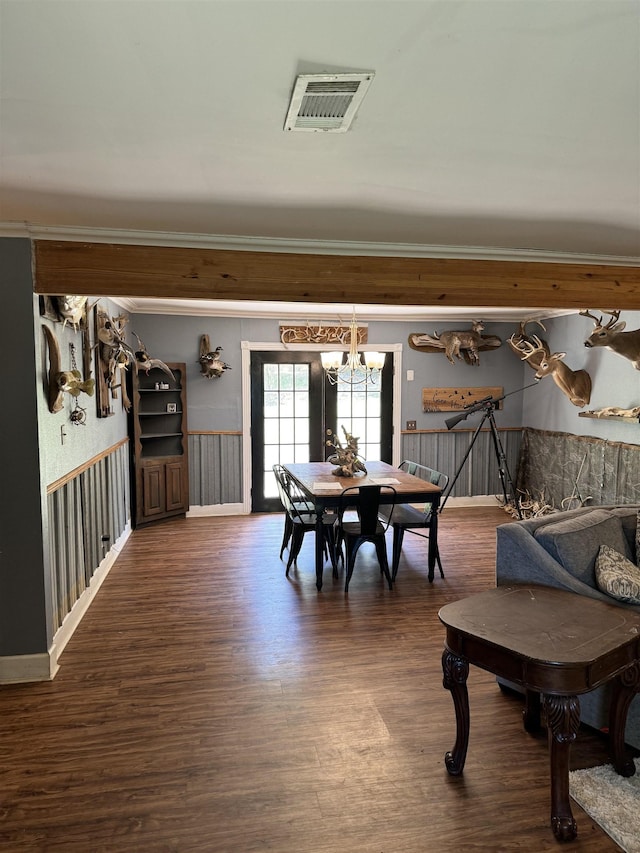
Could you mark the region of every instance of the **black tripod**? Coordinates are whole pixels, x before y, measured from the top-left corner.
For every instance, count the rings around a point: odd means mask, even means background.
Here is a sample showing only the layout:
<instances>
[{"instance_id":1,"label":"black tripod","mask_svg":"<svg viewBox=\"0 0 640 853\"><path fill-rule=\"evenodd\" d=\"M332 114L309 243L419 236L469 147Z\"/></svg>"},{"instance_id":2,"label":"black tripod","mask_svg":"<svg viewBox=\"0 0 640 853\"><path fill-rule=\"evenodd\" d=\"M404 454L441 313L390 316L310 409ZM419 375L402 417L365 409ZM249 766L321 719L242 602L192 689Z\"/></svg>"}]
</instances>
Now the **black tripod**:
<instances>
[{"instance_id":1,"label":"black tripod","mask_svg":"<svg viewBox=\"0 0 640 853\"><path fill-rule=\"evenodd\" d=\"M492 437L498 463L498 470L501 482L505 505L509 504L509 487L518 518L523 518L519 500L509 471L506 458L497 429L494 417L494 412L498 403L511 394L518 393L526 388L531 387L537 383L532 384L497 398L487 397L465 408L463 412L445 421L447 429L451 429L470 415L480 411L484 411L483 417L473 435L464 457L446 491L440 506L441 513L482 428L488 422Z\"/></svg>"}]
</instances>

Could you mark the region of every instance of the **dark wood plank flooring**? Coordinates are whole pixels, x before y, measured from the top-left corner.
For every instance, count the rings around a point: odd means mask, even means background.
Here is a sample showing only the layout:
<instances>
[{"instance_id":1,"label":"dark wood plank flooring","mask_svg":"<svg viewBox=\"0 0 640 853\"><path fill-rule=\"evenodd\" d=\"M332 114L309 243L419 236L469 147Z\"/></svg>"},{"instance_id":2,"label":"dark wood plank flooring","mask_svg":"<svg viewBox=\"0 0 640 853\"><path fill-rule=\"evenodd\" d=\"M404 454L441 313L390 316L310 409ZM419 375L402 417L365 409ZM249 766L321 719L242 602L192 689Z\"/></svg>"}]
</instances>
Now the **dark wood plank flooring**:
<instances>
[{"instance_id":1,"label":"dark wood plank flooring","mask_svg":"<svg viewBox=\"0 0 640 853\"><path fill-rule=\"evenodd\" d=\"M426 542L408 533L396 586L387 590L369 545L362 548L347 597L327 568L322 593L315 590L312 534L307 536L295 570L287 580L279 556L283 516L179 519L134 532L62 656L60 672L52 683L0 687L0 851L235 853L443 853L463 851L542 851L559 849L549 826L549 777L546 739L523 732L521 699L500 692L491 674L470 669L471 739L464 776L450 778L442 760L456 737L452 697L442 686L443 631L436 614L442 605L494 585L495 526L509 520L500 508L446 508L441 517L441 552L446 578L426 581ZM595 853L620 849L574 804L580 837L562 849ZM607 762L605 738L585 729L571 752L573 768Z\"/></svg>"}]
</instances>

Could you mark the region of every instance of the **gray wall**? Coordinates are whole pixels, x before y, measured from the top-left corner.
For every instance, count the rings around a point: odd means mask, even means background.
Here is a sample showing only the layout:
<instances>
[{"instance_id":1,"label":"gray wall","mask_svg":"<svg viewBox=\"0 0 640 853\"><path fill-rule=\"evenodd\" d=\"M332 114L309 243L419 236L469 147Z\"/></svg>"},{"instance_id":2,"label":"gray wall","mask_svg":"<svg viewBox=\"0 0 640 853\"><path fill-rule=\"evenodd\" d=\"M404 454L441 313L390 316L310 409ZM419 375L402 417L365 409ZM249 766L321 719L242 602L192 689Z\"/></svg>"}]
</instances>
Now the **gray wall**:
<instances>
[{"instance_id":1,"label":"gray wall","mask_svg":"<svg viewBox=\"0 0 640 853\"><path fill-rule=\"evenodd\" d=\"M131 317L130 328L136 331L152 354L167 361L187 361L189 430L240 430L242 426L241 395L241 341L279 342L278 321L225 318L149 315L136 314ZM369 321L368 326L368 341L370 345L403 343L402 409L401 420L403 429L407 420L417 420L417 429L443 429L445 413L423 413L422 408L422 387L502 386L505 393L521 389L525 375L523 365L505 345L495 350L480 353L480 365L472 368L461 361L452 366L443 355L418 352L409 347L407 341L411 333L432 333L454 328L468 328L469 324L443 323L439 324ZM233 367L218 380L206 380L201 377L198 364L199 343L201 334L209 334L211 347L222 346L224 360ZM501 427L520 426L522 422L522 393L516 393L504 400L504 409L497 413L496 420ZM489 324L483 334L496 334L504 340L516 328L511 324ZM407 370L414 370L415 378L411 383L406 380ZM464 424L476 426L476 416Z\"/></svg>"},{"instance_id":2,"label":"gray wall","mask_svg":"<svg viewBox=\"0 0 640 853\"><path fill-rule=\"evenodd\" d=\"M37 654L47 651L48 617L45 552L46 522L44 491L41 485L38 443L38 417L30 241L0 238L0 284L3 295L2 365L5 378L4 403L0 417L0 470L2 474L0 530L0 656Z\"/></svg>"}]
</instances>

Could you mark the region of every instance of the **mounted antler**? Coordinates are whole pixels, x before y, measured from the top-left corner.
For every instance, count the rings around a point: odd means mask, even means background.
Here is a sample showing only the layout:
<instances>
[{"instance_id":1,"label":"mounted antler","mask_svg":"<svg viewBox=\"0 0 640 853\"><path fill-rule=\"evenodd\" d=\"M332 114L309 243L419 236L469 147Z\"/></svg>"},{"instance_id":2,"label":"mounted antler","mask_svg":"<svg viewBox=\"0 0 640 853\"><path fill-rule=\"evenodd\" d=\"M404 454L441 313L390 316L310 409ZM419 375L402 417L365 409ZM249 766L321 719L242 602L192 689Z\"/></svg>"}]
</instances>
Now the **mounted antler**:
<instances>
[{"instance_id":1,"label":"mounted antler","mask_svg":"<svg viewBox=\"0 0 640 853\"><path fill-rule=\"evenodd\" d=\"M527 334L526 327L531 320L522 320L519 325L518 331L513 333L507 341L513 352L521 358L523 353L527 352L526 343L534 347L533 338ZM532 352L526 357L529 364L533 369L537 370L541 361L543 356L550 357L550 349L547 342L535 337L535 341L542 347L542 351L537 350L535 354ZM539 320L534 321L546 332L545 327Z\"/></svg>"},{"instance_id":2,"label":"mounted antler","mask_svg":"<svg viewBox=\"0 0 640 853\"><path fill-rule=\"evenodd\" d=\"M574 371L563 362L566 352L549 353L547 344L534 335L531 340L523 340L518 346L520 352L524 353L521 358L528 361L539 359L534 379L539 380L545 376L551 375L558 386L573 404L579 407L583 407L589 403L591 391L591 378L585 370Z\"/></svg>"},{"instance_id":3,"label":"mounted antler","mask_svg":"<svg viewBox=\"0 0 640 853\"><path fill-rule=\"evenodd\" d=\"M597 318L586 309L579 311L580 315L589 317L594 320L595 327L592 333L584 342L585 347L604 347L631 361L636 370L640 370L640 329L624 332L626 325L625 321L619 322L620 310L604 310L602 314L609 314L610 318L606 325L603 325L603 317Z\"/></svg>"}]
</instances>

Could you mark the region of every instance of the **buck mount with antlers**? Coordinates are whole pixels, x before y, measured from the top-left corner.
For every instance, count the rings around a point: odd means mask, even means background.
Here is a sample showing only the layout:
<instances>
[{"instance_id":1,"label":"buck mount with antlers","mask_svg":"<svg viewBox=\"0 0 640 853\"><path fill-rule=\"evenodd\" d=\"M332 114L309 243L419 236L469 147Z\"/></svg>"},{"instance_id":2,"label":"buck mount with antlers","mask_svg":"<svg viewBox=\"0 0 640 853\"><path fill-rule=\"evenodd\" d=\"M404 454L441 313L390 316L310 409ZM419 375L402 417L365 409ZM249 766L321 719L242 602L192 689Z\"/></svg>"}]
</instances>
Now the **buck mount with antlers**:
<instances>
[{"instance_id":1,"label":"buck mount with antlers","mask_svg":"<svg viewBox=\"0 0 640 853\"><path fill-rule=\"evenodd\" d=\"M557 352L551 353L548 344L535 335L527 336L524 330L525 324L521 324L519 332L513 334L508 342L513 351L519 354L522 360L526 360L536 371L534 376L537 381L548 375L552 376L556 384L570 401L574 405L581 408L588 404L590 400L592 383L589 373L582 369L574 371L563 362L566 352Z\"/></svg>"},{"instance_id":2,"label":"buck mount with antlers","mask_svg":"<svg viewBox=\"0 0 640 853\"><path fill-rule=\"evenodd\" d=\"M619 322L620 309L612 310L601 310L601 314L611 316L606 325L603 324L603 316L597 317L585 308L578 313L594 320L594 330L584 343L585 347L604 347L630 361L636 369L640 371L640 329L625 332L626 323L623 321Z\"/></svg>"}]
</instances>

